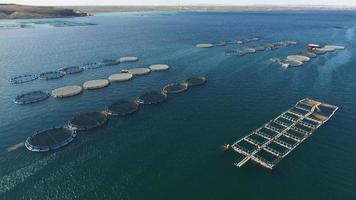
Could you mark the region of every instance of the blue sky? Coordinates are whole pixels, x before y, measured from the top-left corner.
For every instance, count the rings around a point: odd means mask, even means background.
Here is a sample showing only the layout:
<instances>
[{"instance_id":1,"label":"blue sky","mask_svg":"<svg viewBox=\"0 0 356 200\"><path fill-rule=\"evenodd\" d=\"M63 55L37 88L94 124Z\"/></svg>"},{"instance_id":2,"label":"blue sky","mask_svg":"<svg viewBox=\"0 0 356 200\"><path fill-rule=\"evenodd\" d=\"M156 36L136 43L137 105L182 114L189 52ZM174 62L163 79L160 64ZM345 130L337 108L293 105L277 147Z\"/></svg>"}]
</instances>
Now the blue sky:
<instances>
[{"instance_id":1,"label":"blue sky","mask_svg":"<svg viewBox=\"0 0 356 200\"><path fill-rule=\"evenodd\" d=\"M222 5L248 5L261 4L266 5L270 4L277 5L352 5L356 6L356 0L217 0L156 0L0 0L0 3L13 3L35 5L199 5L203 4Z\"/></svg>"}]
</instances>

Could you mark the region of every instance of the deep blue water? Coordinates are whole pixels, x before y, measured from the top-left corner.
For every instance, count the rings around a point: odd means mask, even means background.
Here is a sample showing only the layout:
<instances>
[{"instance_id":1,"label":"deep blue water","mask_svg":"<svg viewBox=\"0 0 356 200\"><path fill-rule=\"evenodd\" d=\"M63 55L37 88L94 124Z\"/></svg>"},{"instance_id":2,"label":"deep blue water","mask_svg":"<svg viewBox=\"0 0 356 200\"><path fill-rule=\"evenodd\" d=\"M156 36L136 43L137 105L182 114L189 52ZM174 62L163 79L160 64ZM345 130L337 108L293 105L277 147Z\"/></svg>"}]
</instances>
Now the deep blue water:
<instances>
[{"instance_id":1,"label":"deep blue water","mask_svg":"<svg viewBox=\"0 0 356 200\"><path fill-rule=\"evenodd\" d=\"M232 199L356 199L356 137L355 133L356 107L356 56L355 38L356 14L352 12L261 12L255 13L150 13L100 14L87 18L65 19L71 21L96 23L98 26L66 27L61 28L42 26L28 29L0 30L0 199L52 199ZM279 114L304 97L315 98L341 107L332 119L270 171L250 163L241 168L236 168L233 164L237 154L220 152L219 146L224 143L231 143ZM27 151L24 147L12 152L5 151L8 147L23 141L36 131L63 124L77 112L101 110L116 99L133 99L145 91L161 89L166 84L182 80L193 73L209 77L206 85L169 97L167 103L155 106L146 106L133 116L113 119L104 127L79 136L74 143L57 152L40 154ZM76 97L60 100L51 98L45 102L24 106L15 105L11 100L18 94L36 89L49 90L71 84L81 84L85 81L98 78L104 78L125 68L146 66L156 63L165 63L171 66L169 72L155 73L96 91L87 91ZM53 81L36 81L20 85L9 85L8 80L11 76L30 72L35 73L57 69L61 67L98 61L126 55L137 55L141 59L138 63L126 64L88 71ZM209 49L196 49L196 43L260 36L266 41L293 40L298 42L297 46L240 57L225 57L224 52L234 46ZM301 68L284 69L268 60L273 57L281 57L304 50L308 42L344 45L346 50L321 56Z\"/></svg>"}]
</instances>

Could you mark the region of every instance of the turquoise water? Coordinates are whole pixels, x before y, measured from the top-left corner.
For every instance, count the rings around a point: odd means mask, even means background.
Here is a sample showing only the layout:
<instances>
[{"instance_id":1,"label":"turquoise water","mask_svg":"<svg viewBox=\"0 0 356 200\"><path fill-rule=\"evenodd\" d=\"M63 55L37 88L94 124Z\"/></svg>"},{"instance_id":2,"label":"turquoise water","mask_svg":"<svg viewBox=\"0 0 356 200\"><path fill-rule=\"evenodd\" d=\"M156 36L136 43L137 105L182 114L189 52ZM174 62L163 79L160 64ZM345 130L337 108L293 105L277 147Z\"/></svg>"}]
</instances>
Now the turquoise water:
<instances>
[{"instance_id":1,"label":"turquoise water","mask_svg":"<svg viewBox=\"0 0 356 200\"><path fill-rule=\"evenodd\" d=\"M0 30L0 199L52 199L245 199L356 199L356 137L354 132L356 116L356 54L355 40L356 14L349 12L298 12L294 13L271 12L267 13L153 13L100 14L87 18L66 19L75 22L85 22L99 24L95 26L63 27L38 26L28 29ZM306 96L339 106L340 109L332 119L270 171L250 163L241 168L236 168L233 164L237 154L220 152L219 146L224 143L231 143L279 114ZM166 103L155 106L146 106L133 116L113 119L104 127L79 136L76 142L58 152L41 154L30 152L23 148L7 153L6 148L22 141L36 131L63 124L77 112L101 110L116 99L132 99L147 91L160 89L166 84L181 80L192 74L208 76L207 84L170 97ZM168 72L152 73L129 82L118 84L96 91L87 91L76 97L60 100L51 98L43 102L26 106L15 105L11 100L18 94L32 90L49 90L71 84L81 84L85 81L98 78L104 78L125 68L145 66L156 63L165 63L171 66ZM115 58L126 55L138 55L141 59L138 63L126 64L87 71L52 81L39 80L21 85L10 85L7 80L13 75L54 70L62 67ZM194 47L196 43L245 38L259 36L268 41L293 40L300 42L296 46L242 57L226 57L223 52L232 48L231 46L209 49L198 49ZM270 62L269 58L286 56L303 50L308 42L327 44L337 44L346 46L346 50L321 56L302 68L284 69Z\"/></svg>"}]
</instances>

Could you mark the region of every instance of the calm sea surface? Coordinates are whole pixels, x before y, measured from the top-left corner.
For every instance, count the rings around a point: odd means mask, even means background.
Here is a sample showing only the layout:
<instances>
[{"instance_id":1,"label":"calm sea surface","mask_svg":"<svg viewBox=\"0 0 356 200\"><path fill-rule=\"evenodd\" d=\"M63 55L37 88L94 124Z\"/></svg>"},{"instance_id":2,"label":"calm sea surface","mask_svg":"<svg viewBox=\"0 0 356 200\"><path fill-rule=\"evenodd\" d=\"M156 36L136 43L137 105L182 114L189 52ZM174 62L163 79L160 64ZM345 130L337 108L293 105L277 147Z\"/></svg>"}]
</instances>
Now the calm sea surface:
<instances>
[{"instance_id":1,"label":"calm sea surface","mask_svg":"<svg viewBox=\"0 0 356 200\"><path fill-rule=\"evenodd\" d=\"M69 200L75 199L92 200L190 199L218 200L223 199L356 199L356 49L355 42L356 14L351 12L270 12L266 13L147 13L101 14L87 18L65 19L69 21L97 23L97 26L68 27L59 28L43 26L28 29L0 30L0 200L32 199ZM218 149L221 144L233 142L295 104L299 100L306 97L314 98L339 106L339 110L330 121L289 155L272 171L249 163L241 168L234 167L235 153L223 153ZM195 74L208 76L208 84L170 97L166 103L155 106L147 106L131 117L111 119L105 127L80 135L74 143L59 151L51 153L34 153L23 148L7 153L7 148L24 140L36 131L63 124L77 112L101 110L116 99L133 99L146 91L161 89L166 84L178 81ZM125 68L146 66L157 63L167 63L171 68L168 72L155 73L121 84L114 84L107 88L95 91L87 91L76 97L60 100L51 98L47 101L25 106L16 105L11 101L16 95L33 90L51 90L57 87L73 84L80 84L90 79L104 78ZM36 73L53 70L63 67L115 58L127 55L138 55L141 60L135 63L102 68L64 77L54 81L36 81L20 85L10 85L8 80L11 76L26 73ZM247 38L261 36L265 41L294 40L298 42L297 46L240 57L226 57L223 52L237 47L231 46L209 49L195 49L195 43ZM269 58L301 52L309 42L325 44L337 44L346 46L346 50L321 56L305 66L287 70L270 63Z\"/></svg>"}]
</instances>

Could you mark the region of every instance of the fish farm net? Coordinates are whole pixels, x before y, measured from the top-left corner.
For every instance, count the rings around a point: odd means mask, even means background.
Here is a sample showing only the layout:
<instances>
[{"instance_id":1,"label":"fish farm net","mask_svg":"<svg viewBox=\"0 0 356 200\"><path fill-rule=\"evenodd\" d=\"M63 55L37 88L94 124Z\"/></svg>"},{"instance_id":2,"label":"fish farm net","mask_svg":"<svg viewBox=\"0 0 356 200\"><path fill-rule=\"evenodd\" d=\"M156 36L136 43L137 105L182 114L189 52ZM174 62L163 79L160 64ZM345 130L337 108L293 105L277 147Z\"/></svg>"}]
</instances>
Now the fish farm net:
<instances>
[{"instance_id":1,"label":"fish farm net","mask_svg":"<svg viewBox=\"0 0 356 200\"><path fill-rule=\"evenodd\" d=\"M318 56L314 53L310 52L300 52L299 54L303 56L309 57L310 58L314 58Z\"/></svg>"},{"instance_id":2,"label":"fish farm net","mask_svg":"<svg viewBox=\"0 0 356 200\"><path fill-rule=\"evenodd\" d=\"M95 69L100 68L104 65L102 65L99 63L87 63L83 65L82 68L85 69Z\"/></svg>"},{"instance_id":3,"label":"fish farm net","mask_svg":"<svg viewBox=\"0 0 356 200\"><path fill-rule=\"evenodd\" d=\"M282 60L281 62L280 60L280 64L284 67L295 67L302 66L303 64L303 62L296 60Z\"/></svg>"},{"instance_id":4,"label":"fish farm net","mask_svg":"<svg viewBox=\"0 0 356 200\"><path fill-rule=\"evenodd\" d=\"M138 97L137 101L142 104L146 105L162 103L162 102L166 101L167 97L167 95L163 93L154 91L150 91L152 92L148 92Z\"/></svg>"},{"instance_id":5,"label":"fish farm net","mask_svg":"<svg viewBox=\"0 0 356 200\"><path fill-rule=\"evenodd\" d=\"M11 84L19 84L28 82L36 80L38 77L37 75L31 74L26 74L24 75L16 76L11 78L10 81Z\"/></svg>"},{"instance_id":6,"label":"fish farm net","mask_svg":"<svg viewBox=\"0 0 356 200\"><path fill-rule=\"evenodd\" d=\"M119 62L123 63L124 62L135 62L139 60L139 58L134 56L128 56L124 57L120 57L119 59Z\"/></svg>"},{"instance_id":7,"label":"fish farm net","mask_svg":"<svg viewBox=\"0 0 356 200\"><path fill-rule=\"evenodd\" d=\"M73 74L82 72L85 70L81 67L77 66L72 66L68 67L61 68L57 71L63 72L62 73L67 75L69 74Z\"/></svg>"},{"instance_id":8,"label":"fish farm net","mask_svg":"<svg viewBox=\"0 0 356 200\"><path fill-rule=\"evenodd\" d=\"M43 101L49 98L50 94L48 92L38 91L32 91L20 95L16 97L15 96L14 103L21 105L31 104L34 103L38 102Z\"/></svg>"},{"instance_id":9,"label":"fish farm net","mask_svg":"<svg viewBox=\"0 0 356 200\"><path fill-rule=\"evenodd\" d=\"M91 90L100 89L108 86L109 84L109 80L105 79L98 79L96 80L91 80L84 83L83 86L84 89Z\"/></svg>"},{"instance_id":10,"label":"fish farm net","mask_svg":"<svg viewBox=\"0 0 356 200\"><path fill-rule=\"evenodd\" d=\"M145 75L150 73L152 71L148 68L131 68L133 69L123 70L121 71L124 73L129 73L135 75Z\"/></svg>"},{"instance_id":11,"label":"fish farm net","mask_svg":"<svg viewBox=\"0 0 356 200\"><path fill-rule=\"evenodd\" d=\"M183 82L186 83L187 83L188 87L195 86L197 86L205 84L207 82L207 78L206 77L198 76L193 76L188 78Z\"/></svg>"},{"instance_id":12,"label":"fish farm net","mask_svg":"<svg viewBox=\"0 0 356 200\"><path fill-rule=\"evenodd\" d=\"M113 74L108 77L108 80L111 82L122 82L131 80L133 77L133 75L129 73L121 73L117 74Z\"/></svg>"},{"instance_id":13,"label":"fish farm net","mask_svg":"<svg viewBox=\"0 0 356 200\"><path fill-rule=\"evenodd\" d=\"M187 90L188 88L188 83L173 83L175 84L170 84L166 86L163 88L163 92L167 94L173 94L183 92Z\"/></svg>"},{"instance_id":14,"label":"fish farm net","mask_svg":"<svg viewBox=\"0 0 356 200\"><path fill-rule=\"evenodd\" d=\"M26 148L31 151L40 152L45 152L58 149L67 145L73 141L77 134L75 130L72 130L65 127L54 127L56 128L49 129L42 131L38 132L31 136L26 139L25 144Z\"/></svg>"},{"instance_id":15,"label":"fish farm net","mask_svg":"<svg viewBox=\"0 0 356 200\"><path fill-rule=\"evenodd\" d=\"M58 98L62 98L69 97L77 95L81 93L83 89L81 86L71 85L73 86L66 86L55 89L52 92L52 96Z\"/></svg>"},{"instance_id":16,"label":"fish farm net","mask_svg":"<svg viewBox=\"0 0 356 200\"><path fill-rule=\"evenodd\" d=\"M71 119L69 120L68 125L71 128L75 130L84 131L96 128L102 126L107 122L108 118L108 117L105 113L99 112L87 112L83 113L80 113L76 115Z\"/></svg>"},{"instance_id":17,"label":"fish farm net","mask_svg":"<svg viewBox=\"0 0 356 200\"><path fill-rule=\"evenodd\" d=\"M106 111L108 115L119 116L123 116L131 114L139 110L139 104L135 102L131 101L122 100L118 100L110 105L106 108Z\"/></svg>"},{"instance_id":18,"label":"fish farm net","mask_svg":"<svg viewBox=\"0 0 356 200\"><path fill-rule=\"evenodd\" d=\"M45 80L49 80L58 79L64 76L64 73L57 71L53 71L51 72L45 72L40 74L39 77L40 79Z\"/></svg>"},{"instance_id":19,"label":"fish farm net","mask_svg":"<svg viewBox=\"0 0 356 200\"><path fill-rule=\"evenodd\" d=\"M169 66L165 64L154 64L156 65L152 65L148 68L152 71L164 71L169 69Z\"/></svg>"},{"instance_id":20,"label":"fish farm net","mask_svg":"<svg viewBox=\"0 0 356 200\"><path fill-rule=\"evenodd\" d=\"M104 66L111 66L118 65L120 62L116 60L110 59L108 60L104 60L100 63Z\"/></svg>"}]
</instances>

